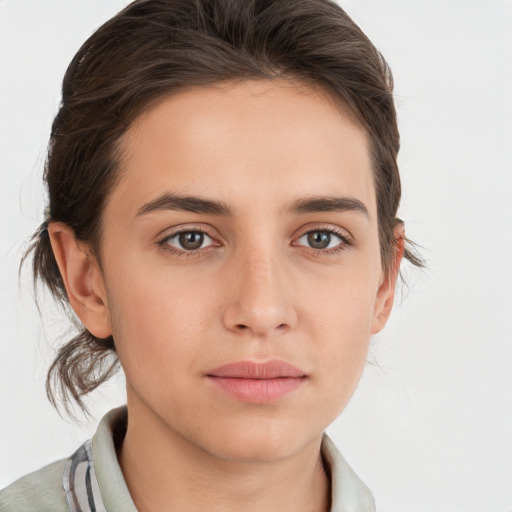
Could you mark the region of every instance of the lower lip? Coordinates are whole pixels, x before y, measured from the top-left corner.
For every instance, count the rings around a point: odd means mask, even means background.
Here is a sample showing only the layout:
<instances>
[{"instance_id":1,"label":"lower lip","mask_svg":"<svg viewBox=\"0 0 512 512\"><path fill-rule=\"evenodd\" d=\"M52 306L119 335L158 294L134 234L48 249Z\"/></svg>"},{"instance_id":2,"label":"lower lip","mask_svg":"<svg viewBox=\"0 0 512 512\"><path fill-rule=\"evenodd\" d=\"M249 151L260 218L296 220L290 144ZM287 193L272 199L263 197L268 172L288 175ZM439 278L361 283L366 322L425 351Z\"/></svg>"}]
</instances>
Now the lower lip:
<instances>
[{"instance_id":1,"label":"lower lip","mask_svg":"<svg viewBox=\"0 0 512 512\"><path fill-rule=\"evenodd\" d=\"M266 379L227 378L223 377L207 376L215 386L228 395L240 401L251 403L260 404L273 402L290 393L298 389L305 383L306 377L282 377Z\"/></svg>"}]
</instances>

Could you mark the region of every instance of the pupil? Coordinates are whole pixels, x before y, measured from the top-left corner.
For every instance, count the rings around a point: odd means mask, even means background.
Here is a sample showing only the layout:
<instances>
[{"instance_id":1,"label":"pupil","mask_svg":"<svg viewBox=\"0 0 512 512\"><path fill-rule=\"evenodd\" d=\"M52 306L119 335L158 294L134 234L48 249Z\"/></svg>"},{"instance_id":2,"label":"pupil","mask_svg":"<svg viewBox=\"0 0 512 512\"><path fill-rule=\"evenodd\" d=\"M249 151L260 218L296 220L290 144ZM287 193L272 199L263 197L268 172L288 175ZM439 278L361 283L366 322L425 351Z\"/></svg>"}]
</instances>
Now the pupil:
<instances>
[{"instance_id":1,"label":"pupil","mask_svg":"<svg viewBox=\"0 0 512 512\"><path fill-rule=\"evenodd\" d=\"M316 249L322 249L328 247L330 240L330 233L326 232L313 232L308 234L308 241L311 246Z\"/></svg>"},{"instance_id":2,"label":"pupil","mask_svg":"<svg viewBox=\"0 0 512 512\"><path fill-rule=\"evenodd\" d=\"M198 232L185 232L179 234L179 240L180 244L184 249L193 250L200 248L203 242L204 237L202 233Z\"/></svg>"}]
</instances>

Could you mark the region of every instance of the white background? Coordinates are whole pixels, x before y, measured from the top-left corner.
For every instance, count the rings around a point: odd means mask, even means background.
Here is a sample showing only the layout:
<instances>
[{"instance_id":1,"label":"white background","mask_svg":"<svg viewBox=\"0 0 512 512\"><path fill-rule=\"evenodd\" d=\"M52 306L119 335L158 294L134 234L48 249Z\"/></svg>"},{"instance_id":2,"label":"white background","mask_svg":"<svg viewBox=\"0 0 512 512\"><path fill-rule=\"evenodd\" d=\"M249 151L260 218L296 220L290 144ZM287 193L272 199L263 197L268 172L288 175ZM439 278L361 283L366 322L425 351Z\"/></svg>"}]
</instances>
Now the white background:
<instances>
[{"instance_id":1,"label":"white background","mask_svg":"<svg viewBox=\"0 0 512 512\"><path fill-rule=\"evenodd\" d=\"M404 193L400 215L406 222L409 236L423 245L429 268L425 273L409 273L410 291L396 308L386 330L374 339L372 355L378 366L369 365L351 404L329 431L342 452L375 494L379 512L512 512L512 1L506 0L352 0L341 3L385 55L395 73L397 106L403 142L400 159ZM44 392L45 372L68 322L42 295L42 320L35 306L27 271L19 284L17 268L25 241L43 219L44 198L41 175L50 126L58 104L60 83L68 62L89 33L128 2L121 0L0 0L0 488L25 473L72 453L93 431L103 412L123 402L122 376L112 381L92 397L93 420L78 425L60 418L47 402Z\"/></svg>"}]
</instances>

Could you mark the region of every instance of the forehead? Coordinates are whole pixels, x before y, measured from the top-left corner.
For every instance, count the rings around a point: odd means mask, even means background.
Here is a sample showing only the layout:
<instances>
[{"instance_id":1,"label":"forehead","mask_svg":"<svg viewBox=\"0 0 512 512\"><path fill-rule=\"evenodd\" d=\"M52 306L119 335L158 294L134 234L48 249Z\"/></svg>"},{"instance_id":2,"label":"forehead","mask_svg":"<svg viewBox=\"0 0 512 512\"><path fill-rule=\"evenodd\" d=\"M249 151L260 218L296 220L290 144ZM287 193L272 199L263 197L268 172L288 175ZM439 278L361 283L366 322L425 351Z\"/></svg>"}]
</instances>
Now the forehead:
<instances>
[{"instance_id":1,"label":"forehead","mask_svg":"<svg viewBox=\"0 0 512 512\"><path fill-rule=\"evenodd\" d=\"M366 133L346 108L337 104L318 88L285 81L265 81L261 80L194 88L162 98L136 119L120 141L121 178L113 195L122 196L124 209L134 208L167 190L184 194L205 193L214 194L215 198L234 205L245 203L270 205L272 199L276 210L284 200L303 195L345 195L349 193L366 203L372 217L375 207L373 181Z\"/></svg>"}]
</instances>

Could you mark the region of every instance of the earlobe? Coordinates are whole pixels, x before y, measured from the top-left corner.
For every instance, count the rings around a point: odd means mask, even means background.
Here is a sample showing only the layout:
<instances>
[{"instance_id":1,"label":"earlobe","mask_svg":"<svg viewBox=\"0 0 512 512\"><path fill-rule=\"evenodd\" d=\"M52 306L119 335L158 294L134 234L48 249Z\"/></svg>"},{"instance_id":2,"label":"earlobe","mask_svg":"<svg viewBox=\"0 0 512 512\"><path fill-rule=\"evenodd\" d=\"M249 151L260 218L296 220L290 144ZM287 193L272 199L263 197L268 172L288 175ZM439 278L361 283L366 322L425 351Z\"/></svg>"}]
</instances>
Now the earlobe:
<instances>
[{"instance_id":1,"label":"earlobe","mask_svg":"<svg viewBox=\"0 0 512 512\"><path fill-rule=\"evenodd\" d=\"M399 221L394 230L395 246L393 262L387 273L384 277L380 286L377 294L371 331L371 334L377 334L385 325L391 313L394 301L395 289L401 262L403 258L405 246L405 231L403 222Z\"/></svg>"},{"instance_id":2,"label":"earlobe","mask_svg":"<svg viewBox=\"0 0 512 512\"><path fill-rule=\"evenodd\" d=\"M48 227L49 234L52 247L66 290L69 301L71 306L86 328L95 336L99 338L106 338L112 334L106 298L105 287L102 273L96 260L87 250L86 246L77 240L73 230L66 224L59 222L51 222Z\"/></svg>"}]
</instances>

